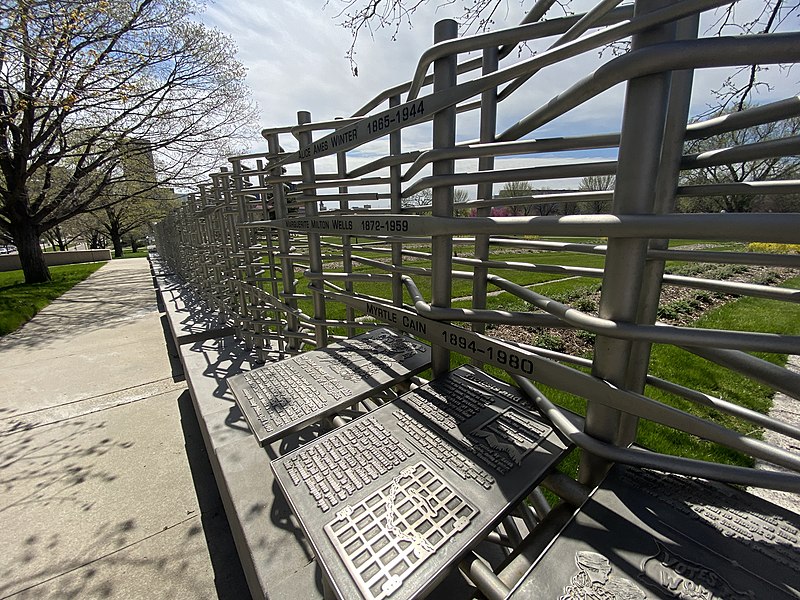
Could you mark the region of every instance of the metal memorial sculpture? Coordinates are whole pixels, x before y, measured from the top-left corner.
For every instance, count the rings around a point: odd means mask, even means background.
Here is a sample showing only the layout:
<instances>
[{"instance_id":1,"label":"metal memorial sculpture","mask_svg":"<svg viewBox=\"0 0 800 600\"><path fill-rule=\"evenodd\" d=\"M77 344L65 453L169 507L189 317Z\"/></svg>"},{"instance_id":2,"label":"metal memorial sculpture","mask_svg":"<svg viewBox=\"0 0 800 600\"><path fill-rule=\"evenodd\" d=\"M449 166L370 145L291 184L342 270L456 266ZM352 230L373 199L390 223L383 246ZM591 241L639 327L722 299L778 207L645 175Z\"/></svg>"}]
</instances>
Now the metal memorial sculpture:
<instances>
[{"instance_id":1,"label":"metal memorial sculpture","mask_svg":"<svg viewBox=\"0 0 800 600\"><path fill-rule=\"evenodd\" d=\"M741 486L800 492L800 453L754 435L762 429L800 440L798 425L649 371L653 345L672 346L800 400L800 375L753 353L800 354L800 335L660 322L663 289L685 289L797 305L800 291L768 281L745 282L713 275L719 265L797 270L799 255L774 252L768 246L797 243L799 213L680 213L678 199L752 193L776 202L800 191L800 179L687 184L681 174L714 166L785 157L800 152L797 135L687 155L684 143L800 116L798 96L691 123L688 112L695 70L730 66L791 64L800 60L800 32L707 37L698 26L699 16L728 3L712 0L604 3L583 15L528 20L515 27L458 39L455 22L441 21L411 80L378 95L348 118L319 120L299 111L297 123L263 130L267 152L232 158L156 230L160 255L210 309L217 311L267 366L230 378L230 384L258 442L263 445L326 417L336 427L272 462L272 468L334 595L374 600L422 597L456 565L490 598L695 598L797 597L798 516L749 495ZM497 106L512 95L525 94L523 83L574 58L630 38L630 48L587 74L559 70L564 86L505 130L498 130ZM621 82L627 87L618 131L588 132L580 136L542 137L540 131ZM646 424L687 435L778 467L768 470L640 448L636 436ZM519 208L556 203L560 215L491 214L510 199L495 195L495 184L615 175L613 190L536 192L512 199ZM542 282L578 277L601 283L597 309L521 281L518 272ZM593 340L591 357L536 342L546 335L570 333ZM432 141L425 150L404 148L403 132L432 122ZM506 560L489 565L472 552L481 539L498 544ZM575 481L554 469L570 451L580 452ZM513 52L516 45L550 38L547 48L526 59ZM568 152L611 149L608 160L572 160ZM385 142L386 153L364 161L358 150ZM560 264L566 253L599 259L589 265ZM455 185L474 198L454 209ZM700 265L690 273L670 274L669 265ZM552 510L539 484L564 501ZM610 202L610 213L586 211L596 201ZM469 132L468 112L478 113L479 131ZM517 167L503 170L500 157L517 157ZM704 240L705 247L669 244L676 240ZM653 390L665 390L681 401L665 402ZM430 205L404 201L429 192ZM738 562L734 569L717 564L728 554ZM558 159L543 165L534 159L543 152Z\"/></svg>"}]
</instances>

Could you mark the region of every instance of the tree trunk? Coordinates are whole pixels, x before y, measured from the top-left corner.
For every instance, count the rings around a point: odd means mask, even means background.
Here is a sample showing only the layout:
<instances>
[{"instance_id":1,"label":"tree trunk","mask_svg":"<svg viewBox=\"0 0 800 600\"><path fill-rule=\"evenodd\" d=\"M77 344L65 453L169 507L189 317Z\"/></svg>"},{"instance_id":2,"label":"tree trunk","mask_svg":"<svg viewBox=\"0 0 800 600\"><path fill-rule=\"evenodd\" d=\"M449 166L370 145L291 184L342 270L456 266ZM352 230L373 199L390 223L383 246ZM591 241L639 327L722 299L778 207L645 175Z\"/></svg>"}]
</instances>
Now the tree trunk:
<instances>
[{"instance_id":1,"label":"tree trunk","mask_svg":"<svg viewBox=\"0 0 800 600\"><path fill-rule=\"evenodd\" d=\"M139 249L138 241L135 236L131 236L130 241L132 252L137 252Z\"/></svg>"},{"instance_id":2,"label":"tree trunk","mask_svg":"<svg viewBox=\"0 0 800 600\"><path fill-rule=\"evenodd\" d=\"M60 226L56 226L55 229L56 234L56 238L58 245L60 251L68 251L67 244L63 236Z\"/></svg>"},{"instance_id":3,"label":"tree trunk","mask_svg":"<svg viewBox=\"0 0 800 600\"><path fill-rule=\"evenodd\" d=\"M121 258L123 255L123 249L122 236L115 231L112 231L110 234L114 250L114 258Z\"/></svg>"},{"instance_id":4,"label":"tree trunk","mask_svg":"<svg viewBox=\"0 0 800 600\"><path fill-rule=\"evenodd\" d=\"M31 223L23 223L14 228L14 242L17 247L26 283L41 283L51 281L51 276L45 262L44 255L39 242L39 233L35 225Z\"/></svg>"}]
</instances>

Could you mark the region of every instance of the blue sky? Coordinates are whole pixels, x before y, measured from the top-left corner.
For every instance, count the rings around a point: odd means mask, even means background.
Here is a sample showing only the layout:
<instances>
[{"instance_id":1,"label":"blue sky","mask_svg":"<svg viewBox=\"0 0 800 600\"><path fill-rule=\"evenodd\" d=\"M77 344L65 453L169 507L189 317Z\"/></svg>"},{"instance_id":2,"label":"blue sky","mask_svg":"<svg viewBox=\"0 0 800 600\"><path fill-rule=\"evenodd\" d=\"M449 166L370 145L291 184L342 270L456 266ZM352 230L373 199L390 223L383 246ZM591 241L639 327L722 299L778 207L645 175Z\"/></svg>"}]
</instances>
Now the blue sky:
<instances>
[{"instance_id":1,"label":"blue sky","mask_svg":"<svg viewBox=\"0 0 800 600\"><path fill-rule=\"evenodd\" d=\"M388 29L362 33L357 46L358 77L353 77L345 54L350 44L350 33L334 22L341 0L271 0L268 4L252 0L217 0L199 18L205 23L231 35L238 47L238 57L248 70L247 80L261 109L261 127L295 125L297 110L310 110L315 121L348 116L384 89L410 79L420 55L432 42L433 24L439 19L456 17L462 9L462 3L445 4L439 0L431 0L414 14L412 27L402 24L394 42ZM600 65L597 52L590 52L567 63L543 70L499 107L499 127L515 122ZM537 137L561 136L613 131L619 128L624 87L620 85L603 93L578 111L537 131ZM712 100L709 90L720 85L727 73L720 69L697 72L692 107L694 114L703 111ZM760 96L759 100L778 99L797 93L797 73L787 76L775 66L762 75L774 84L772 90ZM510 0L496 13L494 29L516 25L530 2L522 6L518 0ZM430 145L430 130L426 125L404 132L404 151ZM458 137L462 140L477 138L477 115L459 116ZM384 142L352 154L353 161L358 162L383 152ZM743 0L737 9L740 18L758 6L758 2ZM578 11L592 3L584 0L573 0L572 9ZM267 149L264 141L256 140L249 151L257 152ZM519 165L519 158L500 161L506 169ZM548 15L556 17L564 14L555 6ZM596 158L608 158L608 152L594 152ZM556 159L544 157L536 161L543 164ZM563 157L573 161L586 153ZM786 25L797 27L797 22Z\"/></svg>"}]
</instances>

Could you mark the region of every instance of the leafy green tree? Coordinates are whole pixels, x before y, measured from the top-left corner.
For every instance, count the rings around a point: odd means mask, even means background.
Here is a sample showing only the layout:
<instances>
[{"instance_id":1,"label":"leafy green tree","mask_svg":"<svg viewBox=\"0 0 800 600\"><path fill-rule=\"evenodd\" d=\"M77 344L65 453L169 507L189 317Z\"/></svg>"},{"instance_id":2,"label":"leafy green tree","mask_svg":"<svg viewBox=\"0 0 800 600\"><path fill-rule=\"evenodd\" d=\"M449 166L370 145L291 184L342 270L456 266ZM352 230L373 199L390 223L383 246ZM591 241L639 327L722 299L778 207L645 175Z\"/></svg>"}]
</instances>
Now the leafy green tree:
<instances>
[{"instance_id":1,"label":"leafy green tree","mask_svg":"<svg viewBox=\"0 0 800 600\"><path fill-rule=\"evenodd\" d=\"M1 0L0 5L0 231L17 245L27 283L50 279L38 242L42 233L86 210L101 210L116 203L138 197L148 197L158 187L175 187L188 183L253 135L256 108L244 83L244 68L235 60L235 46L225 35L190 20L200 5L199 0ZM159 177L135 188L132 197L124 162L136 156L155 156Z\"/></svg>"},{"instance_id":2,"label":"leafy green tree","mask_svg":"<svg viewBox=\"0 0 800 600\"><path fill-rule=\"evenodd\" d=\"M179 204L172 190L162 189L154 191L150 197L138 197L128 201L124 201L106 205L102 208L92 213L96 220L94 228L101 232L111 241L114 251L114 256L118 258L123 256L123 239L134 232L141 233L148 225L165 217L168 212ZM136 235L134 241L142 236Z\"/></svg>"}]
</instances>

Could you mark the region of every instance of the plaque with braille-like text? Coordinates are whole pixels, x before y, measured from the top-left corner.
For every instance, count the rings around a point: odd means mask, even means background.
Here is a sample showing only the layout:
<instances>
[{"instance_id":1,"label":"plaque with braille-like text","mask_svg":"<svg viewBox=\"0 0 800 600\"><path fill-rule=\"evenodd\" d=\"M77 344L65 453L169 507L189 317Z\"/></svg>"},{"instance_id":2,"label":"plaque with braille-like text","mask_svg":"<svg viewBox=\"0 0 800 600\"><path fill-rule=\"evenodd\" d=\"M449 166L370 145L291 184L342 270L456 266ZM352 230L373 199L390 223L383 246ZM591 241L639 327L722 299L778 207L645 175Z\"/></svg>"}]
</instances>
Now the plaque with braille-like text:
<instances>
[{"instance_id":1,"label":"plaque with braille-like text","mask_svg":"<svg viewBox=\"0 0 800 600\"><path fill-rule=\"evenodd\" d=\"M259 443L265 445L356 402L398 383L427 368L430 362L430 347L410 337L382 328L333 344L325 348L308 352L231 377L227 381L245 418Z\"/></svg>"},{"instance_id":2,"label":"plaque with braille-like text","mask_svg":"<svg viewBox=\"0 0 800 600\"><path fill-rule=\"evenodd\" d=\"M432 589L448 570L533 488L566 453L569 445L535 413L532 404L515 388L471 366L463 366L271 462L277 479L313 547L318 561L339 597L373 600L419 598Z\"/></svg>"}]
</instances>

